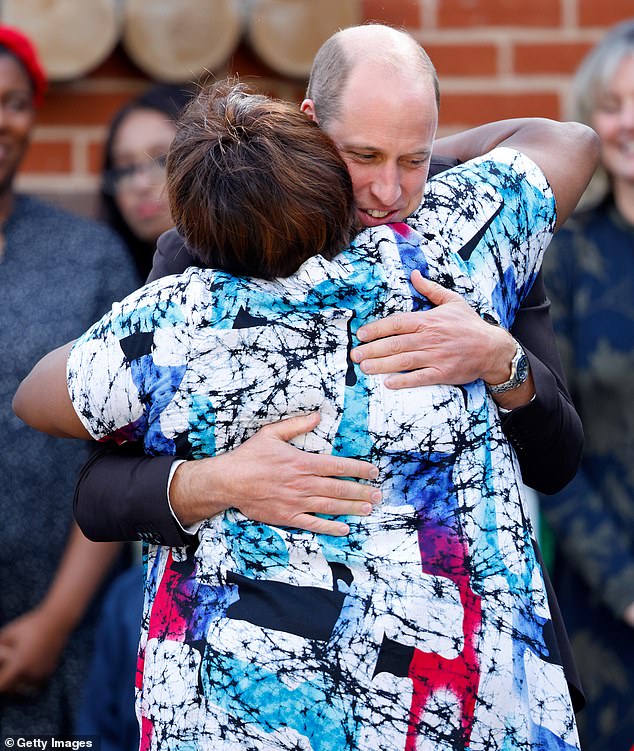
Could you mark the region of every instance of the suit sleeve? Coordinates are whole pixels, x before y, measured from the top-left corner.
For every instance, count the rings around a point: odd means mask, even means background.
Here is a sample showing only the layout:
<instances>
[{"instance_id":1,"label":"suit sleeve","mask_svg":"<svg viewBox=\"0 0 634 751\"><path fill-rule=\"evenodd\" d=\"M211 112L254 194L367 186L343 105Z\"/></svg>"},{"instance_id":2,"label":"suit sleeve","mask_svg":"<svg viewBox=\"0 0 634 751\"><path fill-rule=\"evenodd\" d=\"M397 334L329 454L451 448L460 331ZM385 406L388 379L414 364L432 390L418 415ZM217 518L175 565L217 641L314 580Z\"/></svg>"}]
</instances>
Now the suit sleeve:
<instances>
[{"instance_id":1,"label":"suit sleeve","mask_svg":"<svg viewBox=\"0 0 634 751\"><path fill-rule=\"evenodd\" d=\"M544 494L552 494L562 489L574 476L580 466L584 441L582 425L567 389L550 313L550 304L547 298L541 270L518 312L510 332L523 346L528 356L534 380L536 395L532 402L509 413L502 418L502 427L517 454L524 483Z\"/></svg>"},{"instance_id":2,"label":"suit sleeve","mask_svg":"<svg viewBox=\"0 0 634 751\"><path fill-rule=\"evenodd\" d=\"M178 524L172 514L167 499L167 485L173 457L145 457L137 444L127 444L117 447L94 443L91 454L81 470L74 497L74 510L77 523L88 538L95 541L128 540L144 540L151 543L178 546L191 543L195 538L185 533Z\"/></svg>"},{"instance_id":3,"label":"suit sleeve","mask_svg":"<svg viewBox=\"0 0 634 751\"><path fill-rule=\"evenodd\" d=\"M176 229L170 229L162 234L158 239L157 246L153 259L153 265L146 282L150 282L169 275L182 273L188 267L194 265L201 265L192 256L183 238Z\"/></svg>"}]
</instances>

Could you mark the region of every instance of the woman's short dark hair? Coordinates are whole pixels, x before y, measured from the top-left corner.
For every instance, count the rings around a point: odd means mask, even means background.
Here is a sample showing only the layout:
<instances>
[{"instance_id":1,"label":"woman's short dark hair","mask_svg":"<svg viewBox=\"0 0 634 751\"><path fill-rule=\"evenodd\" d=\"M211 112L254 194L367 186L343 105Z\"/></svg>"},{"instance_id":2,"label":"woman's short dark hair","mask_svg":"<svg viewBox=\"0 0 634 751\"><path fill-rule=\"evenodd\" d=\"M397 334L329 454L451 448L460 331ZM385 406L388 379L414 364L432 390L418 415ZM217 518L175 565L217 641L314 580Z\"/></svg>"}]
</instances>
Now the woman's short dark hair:
<instances>
[{"instance_id":1,"label":"woman's short dark hair","mask_svg":"<svg viewBox=\"0 0 634 751\"><path fill-rule=\"evenodd\" d=\"M307 258L319 254L331 259L351 241L355 216L351 181L346 167L330 138L295 105L248 91L242 84L226 81L203 90L184 111L167 159L167 187L172 215L179 232L184 236L191 251L203 264L236 274L269 279L293 274Z\"/></svg>"}]
</instances>

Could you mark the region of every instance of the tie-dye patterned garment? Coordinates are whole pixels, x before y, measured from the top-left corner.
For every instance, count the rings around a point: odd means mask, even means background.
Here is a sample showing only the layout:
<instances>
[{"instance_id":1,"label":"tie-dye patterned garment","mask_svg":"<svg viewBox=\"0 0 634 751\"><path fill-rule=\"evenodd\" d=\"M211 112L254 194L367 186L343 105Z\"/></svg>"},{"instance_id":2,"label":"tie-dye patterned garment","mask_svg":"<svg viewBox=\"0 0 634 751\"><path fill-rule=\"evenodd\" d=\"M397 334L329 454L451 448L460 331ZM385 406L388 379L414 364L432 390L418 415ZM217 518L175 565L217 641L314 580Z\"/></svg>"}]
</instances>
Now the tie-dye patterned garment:
<instances>
[{"instance_id":1,"label":"tie-dye patterned garment","mask_svg":"<svg viewBox=\"0 0 634 751\"><path fill-rule=\"evenodd\" d=\"M521 497L517 461L500 428L497 411L482 383L389 391L380 376L365 376L347 356L360 324L397 311L428 307L407 281L412 268L460 292L478 312L508 327L531 284L554 225L554 200L543 176L533 163L510 149L499 150L430 181L422 208L408 223L366 230L332 263L313 257L290 279L265 282L198 268L154 283L121 302L76 344L69 361L69 389L79 416L95 438L143 439L147 453L202 457L232 449L263 425L289 415L320 409L320 427L298 444L307 449L367 459L379 465L383 501L368 518L350 518L351 534L337 538L252 522L233 509L202 524L198 548L150 548L147 559L146 597L139 663L139 702L143 749L367 751L469 749L577 749L574 718Z\"/></svg>"}]
</instances>

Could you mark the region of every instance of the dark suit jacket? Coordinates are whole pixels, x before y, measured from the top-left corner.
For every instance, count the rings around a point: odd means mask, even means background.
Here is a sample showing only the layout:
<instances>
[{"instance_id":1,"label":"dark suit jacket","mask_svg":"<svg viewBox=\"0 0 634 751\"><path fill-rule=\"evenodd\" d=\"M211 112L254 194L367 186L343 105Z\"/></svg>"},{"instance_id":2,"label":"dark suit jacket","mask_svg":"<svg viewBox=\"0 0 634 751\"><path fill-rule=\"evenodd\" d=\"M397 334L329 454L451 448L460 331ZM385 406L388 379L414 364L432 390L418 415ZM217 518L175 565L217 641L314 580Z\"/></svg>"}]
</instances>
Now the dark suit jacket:
<instances>
[{"instance_id":1,"label":"dark suit jacket","mask_svg":"<svg viewBox=\"0 0 634 751\"><path fill-rule=\"evenodd\" d=\"M536 396L532 402L502 417L502 426L518 457L524 483L545 494L555 493L570 481L579 467L583 445L583 432L580 419L574 408L566 386L549 310L550 306L540 272L517 314L511 333L523 346L528 356L535 384ZM96 541L141 539L149 542L174 546L195 543L196 537L185 534L176 522L168 505L167 484L173 456L144 457L136 446L114 447L98 446L82 469L75 493L74 504L76 520L86 536ZM173 229L159 237L153 265L148 281L181 272L190 265L199 265L190 255L182 237ZM545 566L543 566L556 641L562 656L575 707L582 706L584 701L565 630ZM435 160L431 171L435 173L449 166L446 160Z\"/></svg>"}]
</instances>

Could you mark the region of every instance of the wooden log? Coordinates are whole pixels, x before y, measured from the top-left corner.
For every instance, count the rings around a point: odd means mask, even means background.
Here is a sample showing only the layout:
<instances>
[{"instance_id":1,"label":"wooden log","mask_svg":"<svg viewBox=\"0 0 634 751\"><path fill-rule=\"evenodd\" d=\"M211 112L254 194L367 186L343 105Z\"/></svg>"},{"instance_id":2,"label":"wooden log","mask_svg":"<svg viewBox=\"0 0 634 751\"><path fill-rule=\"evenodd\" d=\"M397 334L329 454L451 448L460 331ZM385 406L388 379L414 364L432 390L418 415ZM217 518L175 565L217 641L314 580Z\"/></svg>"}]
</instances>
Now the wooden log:
<instances>
[{"instance_id":1,"label":"wooden log","mask_svg":"<svg viewBox=\"0 0 634 751\"><path fill-rule=\"evenodd\" d=\"M339 29L360 23L362 19L361 5L360 0L258 0L252 3L248 21L248 37L251 45L260 58L275 71L290 77L308 77L315 54L323 42Z\"/></svg>"},{"instance_id":2,"label":"wooden log","mask_svg":"<svg viewBox=\"0 0 634 751\"><path fill-rule=\"evenodd\" d=\"M122 27L122 15L120 3L115 0L38 0L2 0L0 17L3 23L20 28L36 45L43 65L50 79L56 81L63 81L83 76L106 59L118 42Z\"/></svg>"},{"instance_id":3,"label":"wooden log","mask_svg":"<svg viewBox=\"0 0 634 751\"><path fill-rule=\"evenodd\" d=\"M123 45L130 57L147 74L155 79L167 82L195 81L205 71L213 72L224 64L238 45L244 26L242 6L234 0L158 0L127 0L125 7Z\"/></svg>"}]
</instances>

